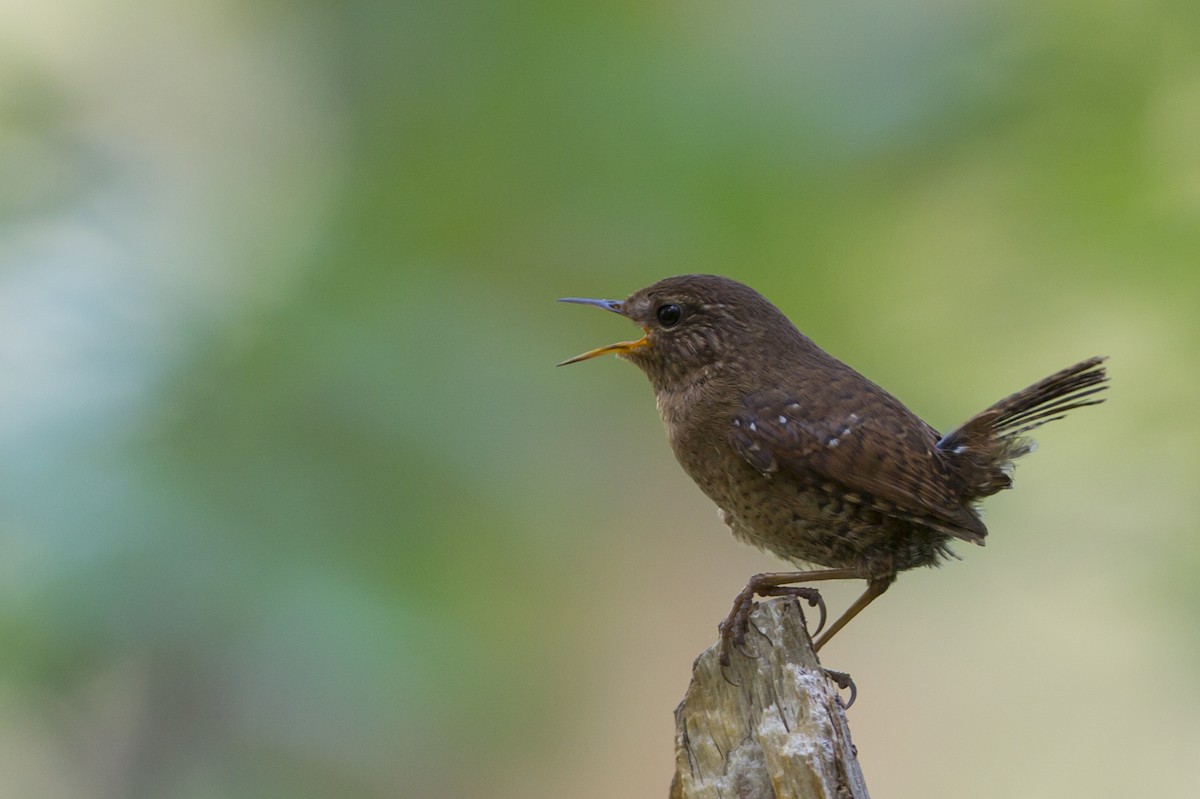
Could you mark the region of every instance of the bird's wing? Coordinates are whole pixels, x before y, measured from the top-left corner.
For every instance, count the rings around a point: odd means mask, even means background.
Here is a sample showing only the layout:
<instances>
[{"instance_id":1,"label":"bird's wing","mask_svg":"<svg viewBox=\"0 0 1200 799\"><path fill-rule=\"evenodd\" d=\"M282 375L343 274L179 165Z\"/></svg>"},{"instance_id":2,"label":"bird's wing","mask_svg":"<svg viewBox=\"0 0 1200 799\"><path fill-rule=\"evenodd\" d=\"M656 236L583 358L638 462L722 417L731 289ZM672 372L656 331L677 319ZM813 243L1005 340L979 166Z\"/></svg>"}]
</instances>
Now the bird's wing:
<instances>
[{"instance_id":1,"label":"bird's wing","mask_svg":"<svg viewBox=\"0 0 1200 799\"><path fill-rule=\"evenodd\" d=\"M945 465L937 449L938 434L888 396L859 397L854 411L815 407L799 393L771 390L747 395L731 425L731 441L746 462L765 475L787 475L802 485L842 494L847 501L869 505L886 514L917 521L966 540L981 542L987 528L945 479Z\"/></svg>"}]
</instances>

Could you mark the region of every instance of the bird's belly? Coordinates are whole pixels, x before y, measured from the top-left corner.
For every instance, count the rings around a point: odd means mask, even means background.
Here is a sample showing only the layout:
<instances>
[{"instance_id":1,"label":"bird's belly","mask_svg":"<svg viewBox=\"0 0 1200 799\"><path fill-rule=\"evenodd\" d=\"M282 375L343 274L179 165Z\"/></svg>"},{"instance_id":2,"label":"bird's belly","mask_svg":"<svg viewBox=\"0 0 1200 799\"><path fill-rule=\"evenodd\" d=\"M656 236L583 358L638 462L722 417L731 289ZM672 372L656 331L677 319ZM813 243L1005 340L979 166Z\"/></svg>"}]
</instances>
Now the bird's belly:
<instances>
[{"instance_id":1,"label":"bird's belly","mask_svg":"<svg viewBox=\"0 0 1200 799\"><path fill-rule=\"evenodd\" d=\"M866 576L890 576L905 569L934 564L951 554L945 546L950 537L921 523L887 514L866 495L825 488L821 480L796 474L763 474L741 459L731 460L725 451L710 443L718 438L682 425L669 425L672 446L680 463L697 484L717 505L735 537L799 565L858 569Z\"/></svg>"},{"instance_id":2,"label":"bird's belly","mask_svg":"<svg viewBox=\"0 0 1200 799\"><path fill-rule=\"evenodd\" d=\"M828 568L855 568L867 575L883 576L919 566L935 564L948 553L945 547L948 537L923 525L888 515L860 502L853 502L838 493L798 485L788 480L760 477L759 481L739 481L726 485L721 498L714 497L735 537L797 564L810 564Z\"/></svg>"}]
</instances>

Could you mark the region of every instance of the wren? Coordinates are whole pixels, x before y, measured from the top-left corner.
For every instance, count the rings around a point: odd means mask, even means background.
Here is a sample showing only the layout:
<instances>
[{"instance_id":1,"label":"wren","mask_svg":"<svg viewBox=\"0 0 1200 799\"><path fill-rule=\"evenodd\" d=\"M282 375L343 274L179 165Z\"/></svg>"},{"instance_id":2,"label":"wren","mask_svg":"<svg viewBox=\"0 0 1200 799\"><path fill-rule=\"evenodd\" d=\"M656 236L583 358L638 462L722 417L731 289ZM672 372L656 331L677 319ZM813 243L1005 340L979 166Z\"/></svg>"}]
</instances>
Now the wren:
<instances>
[{"instance_id":1,"label":"wren","mask_svg":"<svg viewBox=\"0 0 1200 799\"><path fill-rule=\"evenodd\" d=\"M890 585L900 571L937 564L952 555L949 546L955 539L982 545L987 532L977 509L978 501L1012 485L1013 461L1034 448L1025 433L1072 410L1104 401L1094 395L1108 387L1102 356L1081 361L995 403L943 436L889 393L812 342L782 312L750 287L717 275L685 275L664 279L619 301L569 298L560 301L594 305L624 316L643 328L643 337L598 348L562 362L567 365L611 352L639 367L650 380L672 449L683 468L718 508L734 536L807 570L754 575L738 597L722 629L722 661L727 663L730 645L742 645L754 596L801 596L816 606L820 595L800 584L833 579L865 579L866 590L814 643L818 650Z\"/></svg>"}]
</instances>

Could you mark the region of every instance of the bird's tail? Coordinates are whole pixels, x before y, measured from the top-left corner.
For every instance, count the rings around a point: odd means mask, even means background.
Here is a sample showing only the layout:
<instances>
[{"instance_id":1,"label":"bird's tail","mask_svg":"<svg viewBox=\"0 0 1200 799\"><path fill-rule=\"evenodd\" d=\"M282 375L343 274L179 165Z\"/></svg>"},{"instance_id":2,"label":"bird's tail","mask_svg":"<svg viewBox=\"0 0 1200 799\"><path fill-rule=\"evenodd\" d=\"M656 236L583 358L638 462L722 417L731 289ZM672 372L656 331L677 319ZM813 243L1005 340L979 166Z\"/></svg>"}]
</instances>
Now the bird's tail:
<instances>
[{"instance_id":1,"label":"bird's tail","mask_svg":"<svg viewBox=\"0 0 1200 799\"><path fill-rule=\"evenodd\" d=\"M1033 450L1035 443L1023 434L1041 425L1063 417L1068 411L1105 401L1093 396L1107 388L1108 377L1102 364L1107 358L1098 355L1069 367L1001 400L944 436L937 445L948 457L964 479L966 498L972 500L988 496L1011 486L1012 460Z\"/></svg>"}]
</instances>

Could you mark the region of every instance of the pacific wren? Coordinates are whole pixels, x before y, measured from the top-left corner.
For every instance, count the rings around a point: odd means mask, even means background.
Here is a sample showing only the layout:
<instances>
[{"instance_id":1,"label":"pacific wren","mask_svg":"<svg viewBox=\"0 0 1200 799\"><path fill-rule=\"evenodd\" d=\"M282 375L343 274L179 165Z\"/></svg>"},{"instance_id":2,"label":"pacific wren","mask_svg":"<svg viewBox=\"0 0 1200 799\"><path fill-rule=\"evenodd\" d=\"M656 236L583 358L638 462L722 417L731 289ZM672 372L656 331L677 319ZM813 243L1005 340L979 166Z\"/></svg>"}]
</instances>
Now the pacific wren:
<instances>
[{"instance_id":1,"label":"pacific wren","mask_svg":"<svg viewBox=\"0 0 1200 799\"><path fill-rule=\"evenodd\" d=\"M987 532L976 508L979 500L1011 486L1013 461L1034 447L1023 434L1076 408L1101 402L1094 395L1108 387L1102 357L1093 357L1050 376L998 402L943 436L890 394L810 341L773 305L750 287L717 275L686 275L668 278L636 292L623 301L567 298L561 301L597 305L641 325L644 337L603 347L564 361L560 366L612 352L638 366L650 379L674 454L688 474L716 504L735 537L810 570L754 575L739 596L722 628L723 660L727 663L730 643L741 644L755 594L803 596L816 605L820 595L794 584L832 579L863 578L868 588L814 643L818 650L871 601L885 591L901 570L935 565L952 554L947 545L956 539L982 545Z\"/></svg>"}]
</instances>

